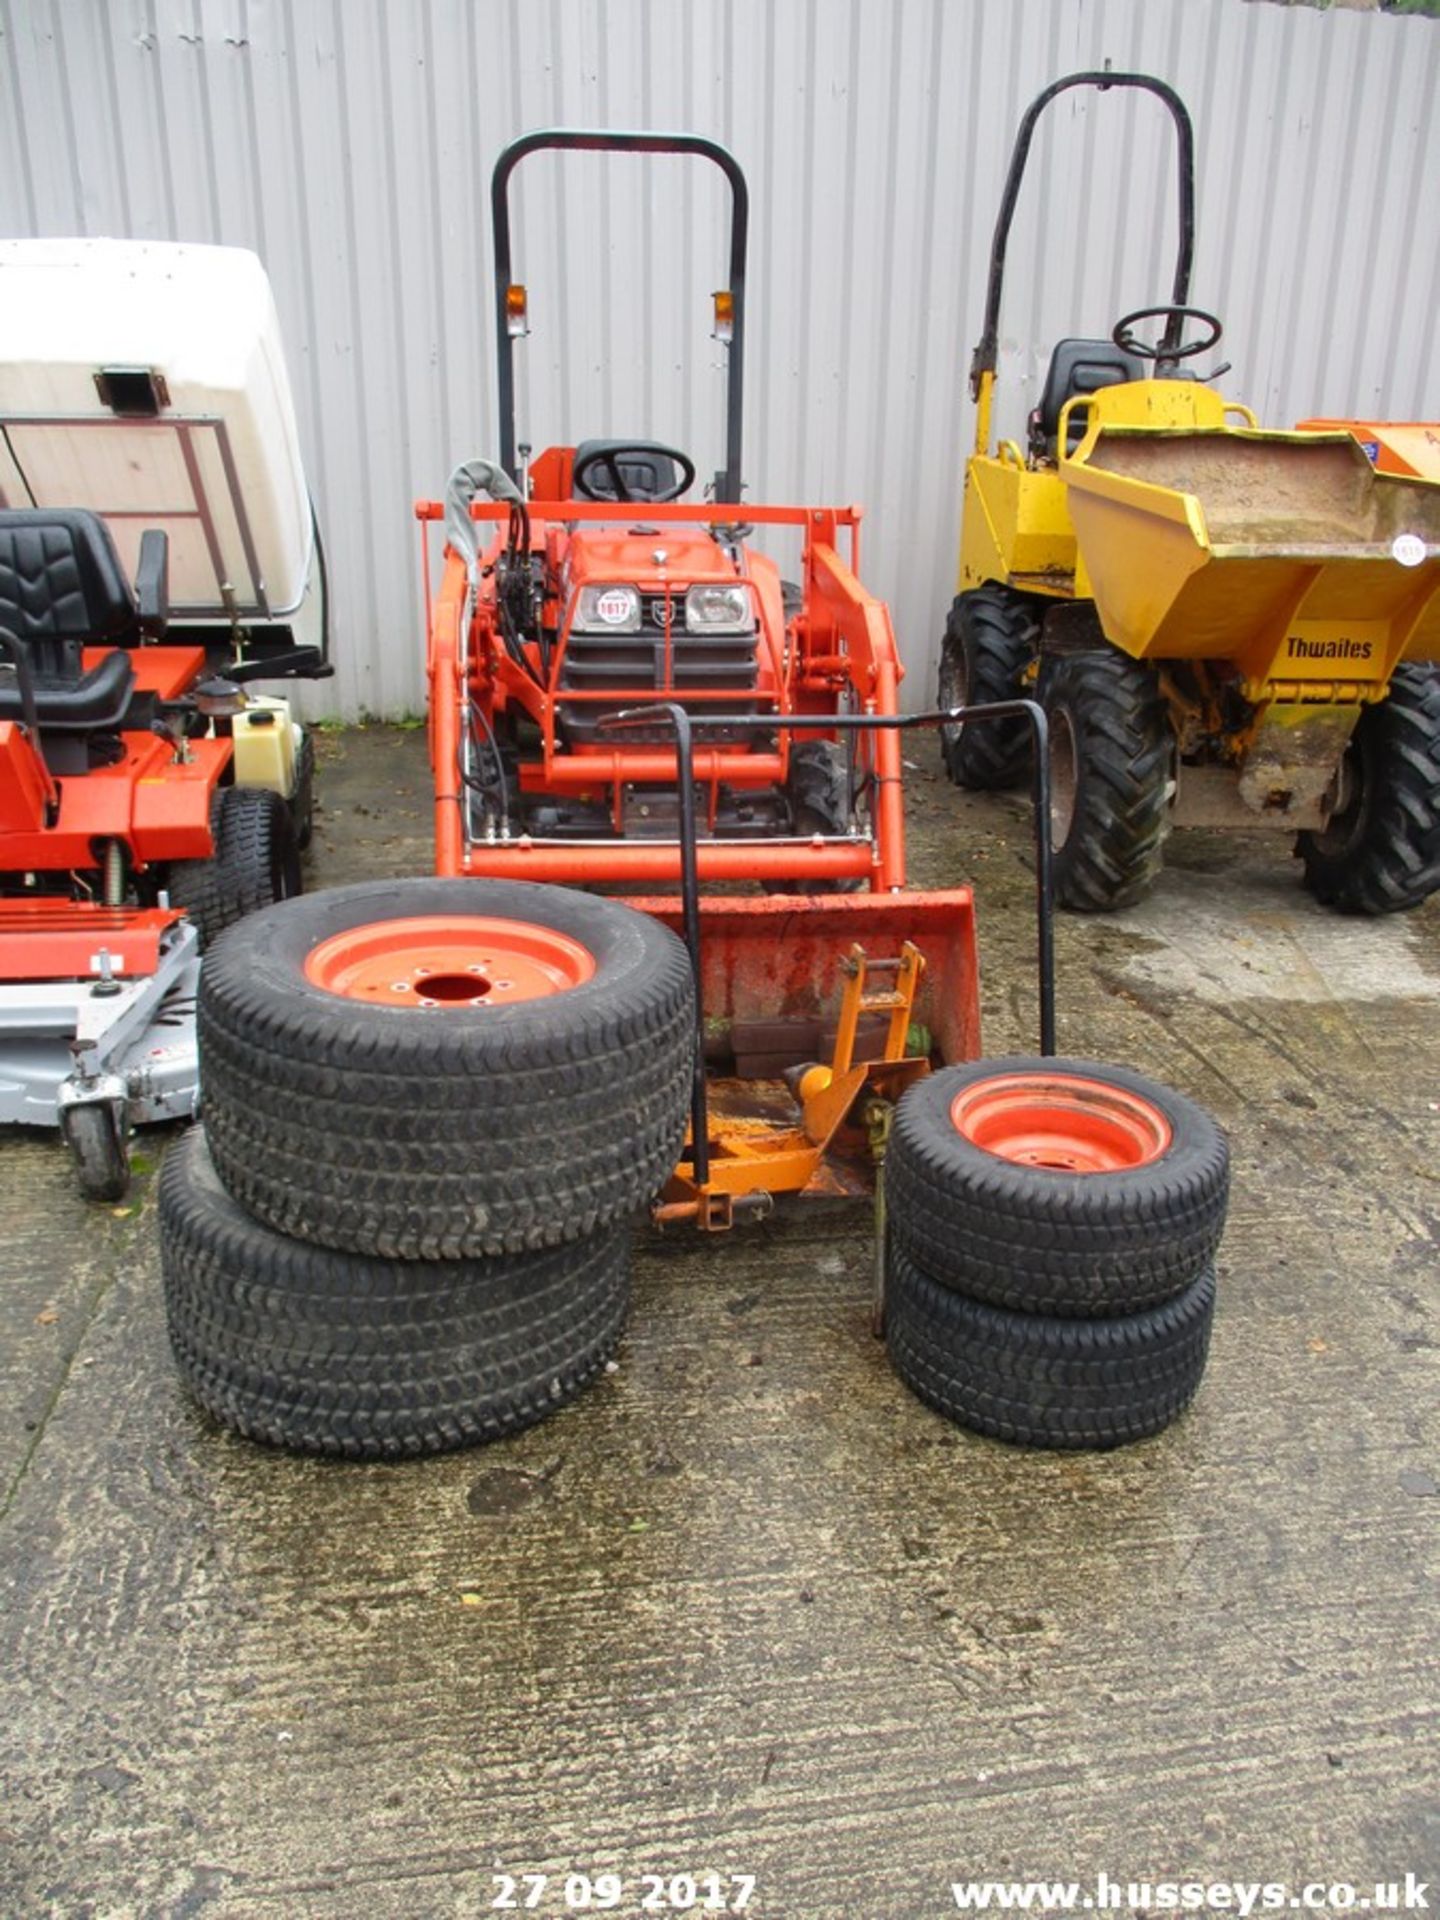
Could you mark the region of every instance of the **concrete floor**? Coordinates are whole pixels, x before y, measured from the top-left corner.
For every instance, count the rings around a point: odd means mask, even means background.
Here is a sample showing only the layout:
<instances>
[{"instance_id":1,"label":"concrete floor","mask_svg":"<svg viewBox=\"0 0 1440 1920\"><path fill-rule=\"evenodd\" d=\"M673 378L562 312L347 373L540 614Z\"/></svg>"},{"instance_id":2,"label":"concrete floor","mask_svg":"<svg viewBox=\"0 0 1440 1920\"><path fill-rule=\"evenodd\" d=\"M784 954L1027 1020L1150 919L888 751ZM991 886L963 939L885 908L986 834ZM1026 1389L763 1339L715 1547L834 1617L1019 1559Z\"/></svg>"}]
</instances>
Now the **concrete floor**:
<instances>
[{"instance_id":1,"label":"concrete floor","mask_svg":"<svg viewBox=\"0 0 1440 1920\"><path fill-rule=\"evenodd\" d=\"M714 1243L643 1240L632 1323L616 1372L555 1420L498 1448L397 1467L335 1467L260 1450L215 1428L182 1396L168 1357L159 1288L152 1175L114 1212L83 1205L53 1142L5 1136L6 1351L0 1383L7 1709L0 1739L0 1916L476 1917L494 1911L503 1873L621 1873L635 1913L645 1872L758 1876L748 1911L771 1920L917 1920L954 1911L954 1878L1349 1880L1440 1877L1440 1379L1440 902L1398 922L1341 922L1311 904L1280 842L1177 834L1159 892L1136 912L1059 928L1061 1048L1139 1065L1205 1100L1231 1132L1236 1173L1212 1363L1193 1412L1158 1440L1110 1456L1032 1456L954 1430L908 1395L869 1333L866 1210L832 1202ZM961 796L932 776L928 742L911 783L914 879L977 882L988 1050L1034 1043L1026 819L1017 802ZM421 735L380 730L322 738L322 813L311 884L426 869L429 842ZM567 1911L555 1879L532 1912Z\"/></svg>"}]
</instances>

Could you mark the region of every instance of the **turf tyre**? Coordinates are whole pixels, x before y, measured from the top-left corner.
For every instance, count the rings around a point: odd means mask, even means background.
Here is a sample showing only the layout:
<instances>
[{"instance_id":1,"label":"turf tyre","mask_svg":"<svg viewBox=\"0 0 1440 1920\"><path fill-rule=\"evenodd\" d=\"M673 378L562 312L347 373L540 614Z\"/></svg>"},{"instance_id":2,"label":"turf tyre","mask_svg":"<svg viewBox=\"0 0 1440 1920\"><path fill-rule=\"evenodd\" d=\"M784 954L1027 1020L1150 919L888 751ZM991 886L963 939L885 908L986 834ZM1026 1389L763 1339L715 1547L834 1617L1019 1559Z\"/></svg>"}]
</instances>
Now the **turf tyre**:
<instances>
[{"instance_id":1,"label":"turf tyre","mask_svg":"<svg viewBox=\"0 0 1440 1920\"><path fill-rule=\"evenodd\" d=\"M210 1148L220 1179L238 1203L275 1230L333 1249L387 1258L450 1259L520 1252L587 1236L650 1201L674 1167L683 1139L692 1082L694 1007L690 960L683 943L656 921L617 902L560 888L497 880L417 880L353 885L305 897L243 921L220 940L202 972L198 1020L203 1102ZM578 941L595 956L594 977L552 998L442 1012L365 1005L314 985L303 970L306 957L321 941L350 929L413 916L469 914L546 927Z\"/></svg>"},{"instance_id":2,"label":"turf tyre","mask_svg":"<svg viewBox=\"0 0 1440 1920\"><path fill-rule=\"evenodd\" d=\"M936 1283L1004 1310L1063 1318L1102 1317L1145 1310L1179 1294L1213 1261L1224 1227L1229 1187L1228 1146L1218 1123L1189 1098L1136 1072L1076 1059L1018 1056L943 1069L912 1086L897 1104L884 1166L886 1214L895 1245ZM951 1117L956 1098L1010 1078L1044 1087L1053 1082L1107 1086L1158 1111L1171 1132L1168 1146L1149 1162L1112 1171L1078 1172L1020 1163L978 1144L959 1130Z\"/></svg>"},{"instance_id":3,"label":"turf tyre","mask_svg":"<svg viewBox=\"0 0 1440 1920\"><path fill-rule=\"evenodd\" d=\"M1319 901L1346 913L1372 916L1415 908L1440 888L1440 673L1432 663L1402 663L1395 671L1386 700L1364 708L1347 749L1345 770L1351 798L1323 832L1302 832L1297 841L1306 885Z\"/></svg>"},{"instance_id":4,"label":"turf tyre","mask_svg":"<svg viewBox=\"0 0 1440 1920\"><path fill-rule=\"evenodd\" d=\"M1107 912L1133 905L1149 891L1160 871L1171 822L1174 748L1165 706L1152 670L1109 647L1051 656L1042 665L1036 694L1049 720L1054 891L1058 903L1077 912Z\"/></svg>"},{"instance_id":5,"label":"turf tyre","mask_svg":"<svg viewBox=\"0 0 1440 1920\"><path fill-rule=\"evenodd\" d=\"M1106 1449L1149 1437L1172 1423L1195 1396L1206 1366L1216 1291L1214 1269L1208 1267L1177 1296L1157 1307L1126 1316L1081 1320L1004 1312L935 1284L902 1252L891 1248L886 1295L887 1352L900 1378L929 1406L967 1428L1014 1445L1057 1449Z\"/></svg>"},{"instance_id":6,"label":"turf tyre","mask_svg":"<svg viewBox=\"0 0 1440 1920\"><path fill-rule=\"evenodd\" d=\"M942 709L1017 699L1024 694L1024 673L1034 656L1040 630L1029 600L1009 589L992 584L965 592L954 600L942 640L937 703ZM942 758L948 777L958 786L972 790L1000 790L1017 786L1030 768L1032 753L1030 725L1022 716L1010 719L943 726L939 729Z\"/></svg>"},{"instance_id":7,"label":"turf tyre","mask_svg":"<svg viewBox=\"0 0 1440 1920\"><path fill-rule=\"evenodd\" d=\"M167 1322L178 1371L195 1397L218 1421L254 1439L295 1450L357 1458L393 1458L432 1453L489 1440L539 1421L575 1397L606 1363L622 1333L628 1298L631 1229L623 1222L556 1249L470 1262L389 1262L330 1252L276 1234L239 1209L218 1180L200 1128L193 1128L168 1152L159 1182L159 1230Z\"/></svg>"},{"instance_id":8,"label":"turf tyre","mask_svg":"<svg viewBox=\"0 0 1440 1920\"><path fill-rule=\"evenodd\" d=\"M210 859L177 861L170 866L168 880L171 904L185 909L196 926L202 950L209 948L222 932L253 912L300 894L302 886L297 843L289 808L281 796L262 788L226 787L216 789L211 808L211 831L215 850Z\"/></svg>"}]
</instances>

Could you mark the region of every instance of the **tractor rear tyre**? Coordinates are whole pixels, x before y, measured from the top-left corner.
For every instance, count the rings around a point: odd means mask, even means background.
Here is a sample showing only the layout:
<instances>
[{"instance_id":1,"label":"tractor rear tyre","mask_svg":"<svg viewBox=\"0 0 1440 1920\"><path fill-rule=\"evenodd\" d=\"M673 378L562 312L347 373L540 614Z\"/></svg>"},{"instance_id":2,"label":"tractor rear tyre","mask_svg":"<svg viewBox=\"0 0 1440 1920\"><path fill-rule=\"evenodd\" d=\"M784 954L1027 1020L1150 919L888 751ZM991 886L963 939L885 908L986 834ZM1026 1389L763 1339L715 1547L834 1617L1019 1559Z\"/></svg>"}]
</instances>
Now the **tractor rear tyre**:
<instances>
[{"instance_id":1,"label":"tractor rear tyre","mask_svg":"<svg viewBox=\"0 0 1440 1920\"><path fill-rule=\"evenodd\" d=\"M905 1253L892 1250L887 1286L886 1338L891 1361L903 1381L934 1409L967 1428L1013 1444L1039 1448L1104 1449L1136 1441L1166 1428L1191 1402L1204 1374L1216 1294L1215 1270L1207 1268L1177 1296L1156 1308L1123 1316L1082 1320L1003 1312L934 1284Z\"/></svg>"},{"instance_id":2,"label":"tractor rear tyre","mask_svg":"<svg viewBox=\"0 0 1440 1920\"><path fill-rule=\"evenodd\" d=\"M1373 915L1413 909L1440 888L1440 671L1431 663L1404 663L1396 668L1386 700L1364 708L1352 734L1342 771L1343 803L1322 832L1301 832L1297 841L1306 885L1319 901L1347 913Z\"/></svg>"},{"instance_id":3,"label":"tractor rear tyre","mask_svg":"<svg viewBox=\"0 0 1440 1920\"><path fill-rule=\"evenodd\" d=\"M172 905L185 908L198 930L202 950L208 948L222 932L252 912L300 894L302 884L295 832L288 806L278 794L263 788L228 787L217 789L210 808L214 851L210 859L175 861L169 869L168 887Z\"/></svg>"},{"instance_id":4,"label":"tractor rear tyre","mask_svg":"<svg viewBox=\"0 0 1440 1920\"><path fill-rule=\"evenodd\" d=\"M309 728L302 728L296 755L295 787L288 803L297 850L302 853L308 850L313 840L314 814L315 756L314 738Z\"/></svg>"},{"instance_id":5,"label":"tractor rear tyre","mask_svg":"<svg viewBox=\"0 0 1440 1920\"><path fill-rule=\"evenodd\" d=\"M1061 905L1083 912L1105 912L1132 905L1148 891L1161 869L1164 843L1170 832L1174 749L1166 709L1152 670L1109 647L1049 657L1042 664L1037 693L1049 721L1049 756L1055 897Z\"/></svg>"},{"instance_id":6,"label":"tractor rear tyre","mask_svg":"<svg viewBox=\"0 0 1440 1920\"><path fill-rule=\"evenodd\" d=\"M217 1178L201 1128L192 1129L169 1150L159 1182L160 1247L169 1334L179 1371L196 1398L214 1417L251 1438L292 1449L357 1458L390 1458L433 1453L494 1438L539 1421L573 1398L601 1370L623 1331L628 1292L630 1231L625 1222L565 1247L486 1262L388 1262L332 1253L275 1234L236 1206Z\"/></svg>"},{"instance_id":7,"label":"tractor rear tyre","mask_svg":"<svg viewBox=\"0 0 1440 1920\"><path fill-rule=\"evenodd\" d=\"M239 923L205 961L199 997L199 1039L208 1145L221 1180L236 1201L275 1230L333 1249L402 1260L494 1256L578 1240L631 1213L655 1196L680 1155L691 1091L695 1022L691 963L683 943L655 920L615 901L555 887L492 879L418 879L356 884L285 903Z\"/></svg>"},{"instance_id":8,"label":"tractor rear tyre","mask_svg":"<svg viewBox=\"0 0 1440 1920\"><path fill-rule=\"evenodd\" d=\"M1176 1296L1213 1260L1223 1230L1229 1187L1228 1147L1217 1122L1187 1097L1139 1073L1082 1060L1025 1056L946 1068L913 1085L897 1104L884 1166L886 1214L892 1241L936 1283L1014 1313L1077 1317L1134 1313Z\"/></svg>"},{"instance_id":9,"label":"tractor rear tyre","mask_svg":"<svg viewBox=\"0 0 1440 1920\"><path fill-rule=\"evenodd\" d=\"M937 703L942 709L1016 699L1024 694L1024 671L1034 657L1040 629L1030 600L1010 589L992 584L960 594L953 603L942 640ZM1003 720L940 727L941 752L947 774L955 784L970 790L1000 790L1018 785L1030 767L1032 748L1030 725L1022 716Z\"/></svg>"}]
</instances>

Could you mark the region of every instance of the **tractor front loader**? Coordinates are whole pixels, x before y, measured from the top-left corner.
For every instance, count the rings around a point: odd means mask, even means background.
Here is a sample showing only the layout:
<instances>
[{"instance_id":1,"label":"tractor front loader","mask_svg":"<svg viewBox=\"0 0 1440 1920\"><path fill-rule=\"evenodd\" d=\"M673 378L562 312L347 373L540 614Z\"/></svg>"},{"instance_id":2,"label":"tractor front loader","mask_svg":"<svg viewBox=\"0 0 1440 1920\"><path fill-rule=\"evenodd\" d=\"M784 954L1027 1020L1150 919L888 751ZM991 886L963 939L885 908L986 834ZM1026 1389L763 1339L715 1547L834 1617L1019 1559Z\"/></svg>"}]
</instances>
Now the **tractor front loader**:
<instances>
[{"instance_id":1,"label":"tractor front loader","mask_svg":"<svg viewBox=\"0 0 1440 1920\"><path fill-rule=\"evenodd\" d=\"M804 892L899 889L905 878L898 742L893 734L838 739L826 719L840 711L894 714L901 669L887 610L859 584L860 510L741 504L747 183L733 156L712 141L689 135L554 130L526 135L500 155L492 179L501 447L498 462L472 462L454 475L447 503L420 503L421 522L446 521L444 577L427 607L438 870L568 882L674 887L680 879L676 750L667 728L613 730L618 712L679 701L695 722L701 878ZM732 192L727 281L715 298L714 334L728 353L725 455L703 502L680 502L696 480L696 464L682 449L649 440L604 438L517 456L513 348L529 327L527 294L512 272L508 186L524 157L542 150L694 155L720 168ZM748 544L756 528L794 528L804 541L801 581L783 583L775 560ZM744 734L705 721L723 710L773 717L773 728Z\"/></svg>"},{"instance_id":2,"label":"tractor front loader","mask_svg":"<svg viewBox=\"0 0 1440 1920\"><path fill-rule=\"evenodd\" d=\"M430 729L438 874L624 887L655 917L694 933L704 1018L698 1049L709 1091L661 1212L713 1229L767 1209L776 1193L844 1189L843 1142L869 1154L862 1108L879 1089L892 1095L936 1058L971 1058L979 1046L971 891L906 892L896 647L887 610L859 582L860 509L850 506L768 506L741 498L748 187L734 156L710 140L690 135L559 130L528 133L501 153L492 176L500 438L498 460L468 462L453 475L445 500L418 503L422 530L444 523L444 564L433 592L426 553ZM529 329L528 295L513 269L508 184L521 160L541 151L694 156L719 168L730 188L729 252L712 326L728 357L724 454L703 501L681 500L696 480L696 462L680 448L637 437L594 439L530 455L516 433L513 346ZM790 583L750 536L774 528L800 536L799 578Z\"/></svg>"},{"instance_id":3,"label":"tractor front loader","mask_svg":"<svg viewBox=\"0 0 1440 1920\"><path fill-rule=\"evenodd\" d=\"M941 646L940 705L1003 697L1032 684L1049 717L1056 898L1075 910L1106 910L1133 904L1155 881L1171 824L1278 829L1294 835L1311 892L1343 910L1373 914L1416 906L1440 886L1440 488L1370 461L1352 434L1261 431L1250 409L1222 398L1189 363L1221 340L1220 320L1189 303L1194 230L1193 137L1188 112L1171 88L1143 74L1079 73L1054 82L1029 107L1017 135L992 246L984 327L970 370L977 411L975 451L967 465L958 592ZM1025 443L991 440L1006 243L1036 121L1054 99L1074 89L1141 89L1167 106L1177 134L1179 243L1169 299L1121 317L1108 338L1068 338L1057 343ZM942 745L949 775L964 787L1002 787L1024 770L1024 737L974 734L961 723L947 730Z\"/></svg>"}]
</instances>

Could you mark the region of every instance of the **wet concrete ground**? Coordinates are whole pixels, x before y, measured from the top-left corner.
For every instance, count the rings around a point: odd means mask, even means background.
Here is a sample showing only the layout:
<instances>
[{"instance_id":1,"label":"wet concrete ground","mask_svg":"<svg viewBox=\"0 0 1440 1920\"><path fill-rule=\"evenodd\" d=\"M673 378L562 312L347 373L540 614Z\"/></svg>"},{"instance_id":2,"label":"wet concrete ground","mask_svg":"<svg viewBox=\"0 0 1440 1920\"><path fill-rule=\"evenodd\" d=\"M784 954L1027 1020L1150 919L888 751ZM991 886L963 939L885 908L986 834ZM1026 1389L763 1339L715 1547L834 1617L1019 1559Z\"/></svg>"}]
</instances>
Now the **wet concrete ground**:
<instances>
[{"instance_id":1,"label":"wet concrete ground","mask_svg":"<svg viewBox=\"0 0 1440 1920\"><path fill-rule=\"evenodd\" d=\"M7 1713L0 1737L0 1916L476 1917L504 1909L505 1874L551 1876L531 1912L566 1913L564 1874L622 1876L621 1913L641 1913L647 1875L689 1875L757 1878L747 1911L774 1920L918 1920L954 1911L955 1878L1194 1879L1369 1882L1440 1875L1440 1413L1440 902L1400 922L1343 922L1312 905L1279 843L1185 833L1151 902L1116 919L1060 924L1061 1048L1137 1065L1198 1095L1231 1130L1236 1177L1211 1367L1192 1413L1157 1440L1108 1456L1027 1455L954 1430L907 1395L869 1334L866 1210L833 1202L714 1243L642 1240L632 1325L615 1372L553 1421L497 1448L397 1467L338 1467L268 1453L217 1430L182 1397L166 1351L150 1173L114 1213L81 1203L57 1146L3 1136L6 1335L0 1394ZM1016 801L960 796L929 775L929 749L911 783L914 879L977 883L987 1049L1033 1045L1034 987L1025 814ZM324 736L313 884L425 869L429 850L422 736L375 731Z\"/></svg>"}]
</instances>

